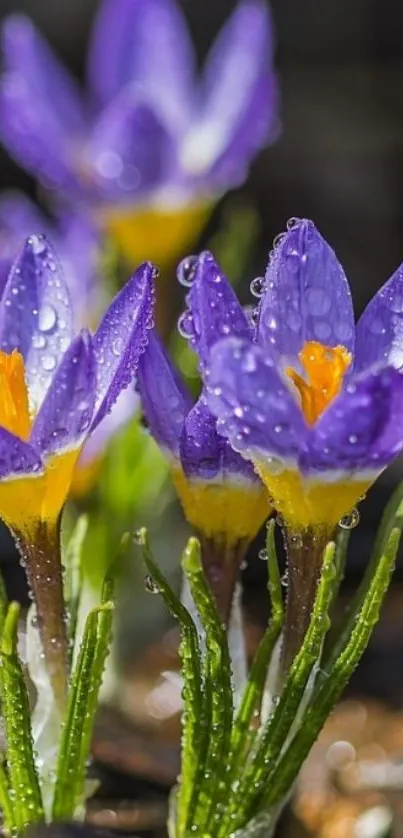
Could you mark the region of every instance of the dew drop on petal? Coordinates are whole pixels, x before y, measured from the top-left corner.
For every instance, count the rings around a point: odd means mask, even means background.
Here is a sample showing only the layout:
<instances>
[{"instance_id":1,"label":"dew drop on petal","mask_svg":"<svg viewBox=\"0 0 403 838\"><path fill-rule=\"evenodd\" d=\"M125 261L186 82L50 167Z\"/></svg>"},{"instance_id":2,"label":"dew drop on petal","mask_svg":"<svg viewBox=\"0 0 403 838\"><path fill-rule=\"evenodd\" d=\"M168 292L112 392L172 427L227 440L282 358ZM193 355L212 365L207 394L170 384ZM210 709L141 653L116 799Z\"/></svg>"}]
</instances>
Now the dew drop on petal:
<instances>
[{"instance_id":1,"label":"dew drop on petal","mask_svg":"<svg viewBox=\"0 0 403 838\"><path fill-rule=\"evenodd\" d=\"M41 363L44 370L49 372L55 369L56 365L56 360L54 356L48 355L44 355L41 359Z\"/></svg>"},{"instance_id":2,"label":"dew drop on petal","mask_svg":"<svg viewBox=\"0 0 403 838\"><path fill-rule=\"evenodd\" d=\"M287 230L292 231L301 221L302 220L298 217L292 217L287 221L286 226Z\"/></svg>"},{"instance_id":3,"label":"dew drop on petal","mask_svg":"<svg viewBox=\"0 0 403 838\"><path fill-rule=\"evenodd\" d=\"M46 240L44 234L37 234L29 236L28 242L34 254L39 255L43 253L46 249Z\"/></svg>"},{"instance_id":4,"label":"dew drop on petal","mask_svg":"<svg viewBox=\"0 0 403 838\"><path fill-rule=\"evenodd\" d=\"M56 325L57 319L57 315L55 310L53 306L46 304L40 309L38 317L38 327L39 331L46 333L52 331Z\"/></svg>"},{"instance_id":5,"label":"dew drop on petal","mask_svg":"<svg viewBox=\"0 0 403 838\"><path fill-rule=\"evenodd\" d=\"M44 349L46 345L46 338L42 335L37 334L33 334L31 343L33 348L36 349Z\"/></svg>"},{"instance_id":6,"label":"dew drop on petal","mask_svg":"<svg viewBox=\"0 0 403 838\"><path fill-rule=\"evenodd\" d=\"M180 262L177 268L177 278L180 283L181 284L186 287L191 287L196 275L197 264L198 262L198 256L192 255L187 257Z\"/></svg>"},{"instance_id":7,"label":"dew drop on petal","mask_svg":"<svg viewBox=\"0 0 403 838\"><path fill-rule=\"evenodd\" d=\"M283 232L276 235L273 241L273 248L275 249L279 247L284 239L286 234Z\"/></svg>"},{"instance_id":8,"label":"dew drop on petal","mask_svg":"<svg viewBox=\"0 0 403 838\"><path fill-rule=\"evenodd\" d=\"M190 311L186 311L178 318L178 330L182 337L188 339L194 336L194 323L193 316Z\"/></svg>"},{"instance_id":9,"label":"dew drop on petal","mask_svg":"<svg viewBox=\"0 0 403 838\"><path fill-rule=\"evenodd\" d=\"M122 338L118 338L113 341L112 346L112 351L113 353L116 357L120 357L123 347L123 342Z\"/></svg>"},{"instance_id":10,"label":"dew drop on petal","mask_svg":"<svg viewBox=\"0 0 403 838\"><path fill-rule=\"evenodd\" d=\"M265 280L262 276L254 278L250 284L250 290L253 296L259 298L263 295L265 288Z\"/></svg>"}]
</instances>

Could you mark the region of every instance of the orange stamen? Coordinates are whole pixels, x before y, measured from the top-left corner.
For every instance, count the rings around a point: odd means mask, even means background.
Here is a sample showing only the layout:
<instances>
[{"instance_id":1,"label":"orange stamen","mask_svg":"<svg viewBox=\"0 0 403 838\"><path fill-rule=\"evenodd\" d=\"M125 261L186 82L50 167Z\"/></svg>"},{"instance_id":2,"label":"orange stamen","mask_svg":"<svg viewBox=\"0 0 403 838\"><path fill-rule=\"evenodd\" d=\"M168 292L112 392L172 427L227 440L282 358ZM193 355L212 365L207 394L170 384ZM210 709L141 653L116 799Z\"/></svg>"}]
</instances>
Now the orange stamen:
<instances>
[{"instance_id":1,"label":"orange stamen","mask_svg":"<svg viewBox=\"0 0 403 838\"><path fill-rule=\"evenodd\" d=\"M352 356L343 346L329 347L313 340L305 343L299 355L300 362L306 374L306 379L301 376L291 368L286 369L286 374L291 378L299 393L301 400L301 408L308 426L314 425L325 409L340 392L344 376L351 363Z\"/></svg>"},{"instance_id":2,"label":"orange stamen","mask_svg":"<svg viewBox=\"0 0 403 838\"><path fill-rule=\"evenodd\" d=\"M0 351L0 425L25 441L29 438L31 427L31 419L29 411L28 391L25 376L24 358L16 349L10 354Z\"/></svg>"}]
</instances>

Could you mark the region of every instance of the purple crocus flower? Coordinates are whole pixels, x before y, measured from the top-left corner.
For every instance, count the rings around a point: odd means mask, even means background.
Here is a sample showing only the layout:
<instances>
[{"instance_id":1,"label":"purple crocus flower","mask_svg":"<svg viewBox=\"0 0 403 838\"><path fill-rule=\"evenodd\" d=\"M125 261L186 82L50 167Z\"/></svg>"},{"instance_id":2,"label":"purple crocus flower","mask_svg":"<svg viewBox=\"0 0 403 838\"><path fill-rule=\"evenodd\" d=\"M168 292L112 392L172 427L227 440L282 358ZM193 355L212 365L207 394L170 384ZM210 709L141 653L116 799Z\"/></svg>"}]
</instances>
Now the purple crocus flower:
<instances>
[{"instance_id":1,"label":"purple crocus flower","mask_svg":"<svg viewBox=\"0 0 403 838\"><path fill-rule=\"evenodd\" d=\"M254 466L266 486L271 501L285 524L288 564L287 604L281 663L286 670L298 650L308 625L326 542L331 539L339 519L346 528L357 522L358 514L354 507L378 475L403 448L403 320L403 269L402 265L369 304L355 329L351 296L346 276L334 253L310 221L293 219L286 233L277 238L264 278L254 280L250 289L261 298L248 333L239 315L237 333L228 329L228 313L235 304L228 296L229 286L209 253L191 261L193 281L187 300L190 309L184 319L191 342L203 359L206 403L217 418L217 431Z\"/></svg>"},{"instance_id":2,"label":"purple crocus flower","mask_svg":"<svg viewBox=\"0 0 403 838\"><path fill-rule=\"evenodd\" d=\"M248 545L270 512L266 492L253 467L233 451L231 447L216 431L216 421L206 404L204 391L194 404L156 334L152 331L146 348L139 361L137 383L145 416L155 440L169 459L173 480L187 519L198 532L202 542L204 566L223 618L228 619L240 563Z\"/></svg>"},{"instance_id":3,"label":"purple crocus flower","mask_svg":"<svg viewBox=\"0 0 403 838\"><path fill-rule=\"evenodd\" d=\"M0 291L4 289L12 264L28 236L33 233L44 233L57 252L72 302L73 317L75 329L95 328L108 300L99 276L101 255L99 237L93 225L82 215L65 214L57 223L51 220L23 193L16 191L8 191L0 194ZM97 428L84 446L75 469L71 490L76 496L85 493L92 485L98 473L100 459L110 439L135 413L138 408L138 399L131 388L127 388L120 394L114 409Z\"/></svg>"},{"instance_id":4,"label":"purple crocus flower","mask_svg":"<svg viewBox=\"0 0 403 838\"><path fill-rule=\"evenodd\" d=\"M44 648L50 670L58 670L57 692L63 692L60 677L61 648L65 650L66 643L59 547L58 524L79 455L86 440L109 414L121 392L132 380L152 322L154 270L149 262L141 266L109 306L94 335L84 329L74 336L70 296L55 254L44 236L32 235L27 241L9 275L0 303L0 375L2 395L0 403L0 516L15 535L26 563L29 580L37 605Z\"/></svg>"},{"instance_id":5,"label":"purple crocus flower","mask_svg":"<svg viewBox=\"0 0 403 838\"><path fill-rule=\"evenodd\" d=\"M208 362L206 401L218 420L218 430L235 449L252 462L265 483L275 506L293 532L322 529L329 538L338 521L350 511L380 473L403 448L403 342L403 266L399 268L371 301L355 328L351 296L346 276L334 253L310 220L294 220L274 248L262 287L255 331L249 338L243 334L218 341L211 349ZM205 318L210 325L213 319L203 301L192 308L196 333ZM208 278L205 257L201 257L200 265L211 306L214 296ZM222 334L224 320L218 330Z\"/></svg>"},{"instance_id":6,"label":"purple crocus flower","mask_svg":"<svg viewBox=\"0 0 403 838\"><path fill-rule=\"evenodd\" d=\"M275 139L277 128L277 85L272 66L272 28L266 0L241 0L213 46L200 81L196 80L194 51L180 7L172 0L103 0L94 27L88 54L88 92L85 100L73 79L59 63L30 20L19 14L6 19L3 29L3 51L5 70L0 87L0 136L13 157L46 185L87 208L102 227L113 234L132 262L149 253L158 262L171 260L194 237L213 203L227 189L241 183L256 151Z\"/></svg>"}]
</instances>

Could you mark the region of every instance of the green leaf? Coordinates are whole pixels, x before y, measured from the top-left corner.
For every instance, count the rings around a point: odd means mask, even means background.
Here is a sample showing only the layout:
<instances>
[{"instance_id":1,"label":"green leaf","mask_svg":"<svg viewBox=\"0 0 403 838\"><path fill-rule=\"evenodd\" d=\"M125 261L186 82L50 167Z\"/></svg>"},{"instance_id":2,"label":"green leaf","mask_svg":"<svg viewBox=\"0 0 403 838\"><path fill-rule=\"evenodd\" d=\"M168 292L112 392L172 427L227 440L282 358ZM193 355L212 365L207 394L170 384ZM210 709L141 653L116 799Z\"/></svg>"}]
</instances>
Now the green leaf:
<instances>
[{"instance_id":1,"label":"green leaf","mask_svg":"<svg viewBox=\"0 0 403 838\"><path fill-rule=\"evenodd\" d=\"M231 663L225 626L221 622L202 567L199 542L195 539L191 538L183 556L182 567L190 586L190 590L204 629L206 639L205 662L205 682L211 692L206 694L206 698L211 704L211 718L208 748L204 765L203 780L200 784L196 813L193 821L189 822L188 827L196 824L198 828L208 835L213 818L221 819L220 808L228 794L227 785L227 761L230 749L233 714L233 694L231 678ZM207 707L206 712L210 713Z\"/></svg>"},{"instance_id":2,"label":"green leaf","mask_svg":"<svg viewBox=\"0 0 403 838\"><path fill-rule=\"evenodd\" d=\"M90 611L87 617L77 660L70 683L66 720L63 728L57 766L57 775L53 808L53 821L72 820L77 809L83 803L86 766L89 753L94 720L103 673L111 636L113 604L110 600Z\"/></svg>"},{"instance_id":3,"label":"green leaf","mask_svg":"<svg viewBox=\"0 0 403 838\"><path fill-rule=\"evenodd\" d=\"M198 787L196 777L200 764L204 762L202 755L205 751L209 733L208 727L204 723L203 692L200 647L196 628L190 614L177 597L154 561L150 548L146 531L144 528L138 532L136 539L142 548L145 565L151 578L147 583L155 586L161 594L172 615L177 619L180 627L181 641L179 651L182 663L182 673L184 681L183 697L185 706L182 718L182 749L181 784L176 798L177 824L177 838L186 836L186 832L192 798Z\"/></svg>"},{"instance_id":4,"label":"green leaf","mask_svg":"<svg viewBox=\"0 0 403 838\"><path fill-rule=\"evenodd\" d=\"M345 645L351 633L360 610L366 597L378 565L382 559L385 548L393 528L398 529L401 535L403 528L403 480L397 487L386 505L377 534L370 560L367 564L364 576L355 595L349 605L346 618L338 633L337 638L325 655L322 664L319 680L326 679L332 671L334 664Z\"/></svg>"},{"instance_id":5,"label":"green leaf","mask_svg":"<svg viewBox=\"0 0 403 838\"><path fill-rule=\"evenodd\" d=\"M17 821L14 804L12 799L13 795L12 789L10 788L9 781L4 765L0 762L0 806L3 831L11 835L16 833L17 829Z\"/></svg>"},{"instance_id":6,"label":"green leaf","mask_svg":"<svg viewBox=\"0 0 403 838\"><path fill-rule=\"evenodd\" d=\"M318 684L311 700L309 708L304 716L301 726L281 759L261 801L261 808L268 808L274 805L286 795L295 779L302 764L333 707L347 684L369 642L373 629L379 619L380 609L389 585L401 536L401 529L396 527L391 532L369 586L363 603L347 643L333 664L332 670L325 681Z\"/></svg>"},{"instance_id":7,"label":"green leaf","mask_svg":"<svg viewBox=\"0 0 403 838\"><path fill-rule=\"evenodd\" d=\"M0 571L0 638L3 633L4 625L9 605L5 586L3 576Z\"/></svg>"},{"instance_id":8,"label":"green leaf","mask_svg":"<svg viewBox=\"0 0 403 838\"><path fill-rule=\"evenodd\" d=\"M268 587L271 603L271 618L267 629L261 640L250 670L247 683L237 715L233 726L231 742L231 773L234 777L238 768L238 762L244 760L251 739L251 724L254 714L260 710L261 702L271 656L282 627L284 616L284 609L280 575L279 570L274 537L276 522L273 518L268 524L266 543L268 570Z\"/></svg>"},{"instance_id":9,"label":"green leaf","mask_svg":"<svg viewBox=\"0 0 403 838\"><path fill-rule=\"evenodd\" d=\"M272 713L256 741L256 745L250 753L248 763L240 784L228 807L228 818L236 818L233 829L250 820L258 811L260 799L266 787L272 781L276 771L276 763L298 714L310 676L320 657L324 639L330 624L328 614L332 599L332 587L335 577L334 559L336 547L331 541L327 546L324 552L322 569L309 626L301 648L291 666L285 682L281 696L277 700Z\"/></svg>"},{"instance_id":10,"label":"green leaf","mask_svg":"<svg viewBox=\"0 0 403 838\"><path fill-rule=\"evenodd\" d=\"M35 764L30 717L29 700L21 664L17 652L17 635L20 607L18 603L12 602L9 607L5 619L0 645L0 678L2 701L2 708L7 746L7 765L10 788L13 795L13 809L16 828L20 830L33 823L43 822L44 814L38 777Z\"/></svg>"}]
</instances>

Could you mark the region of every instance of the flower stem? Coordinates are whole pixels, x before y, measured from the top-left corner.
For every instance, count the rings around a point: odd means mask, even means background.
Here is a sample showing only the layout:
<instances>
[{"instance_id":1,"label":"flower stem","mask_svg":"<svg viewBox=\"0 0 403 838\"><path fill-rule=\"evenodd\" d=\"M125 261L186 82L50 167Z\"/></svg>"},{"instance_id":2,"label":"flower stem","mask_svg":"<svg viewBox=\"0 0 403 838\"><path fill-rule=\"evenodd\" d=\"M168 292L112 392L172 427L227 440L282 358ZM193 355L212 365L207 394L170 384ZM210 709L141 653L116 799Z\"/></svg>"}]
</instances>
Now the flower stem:
<instances>
[{"instance_id":1,"label":"flower stem","mask_svg":"<svg viewBox=\"0 0 403 838\"><path fill-rule=\"evenodd\" d=\"M219 616L223 623L228 627L229 624L236 585L239 580L240 567L247 548L247 541L239 541L232 544L204 538L200 534L200 539L202 550L202 562L205 575L213 595Z\"/></svg>"},{"instance_id":2,"label":"flower stem","mask_svg":"<svg viewBox=\"0 0 403 838\"><path fill-rule=\"evenodd\" d=\"M287 559L287 591L281 666L282 674L286 673L300 649L310 622L311 615L321 571L323 552L332 535L332 531L308 529L300 533L295 533L285 527L284 532L284 540Z\"/></svg>"},{"instance_id":3,"label":"flower stem","mask_svg":"<svg viewBox=\"0 0 403 838\"><path fill-rule=\"evenodd\" d=\"M27 575L29 585L36 603L38 626L47 668L54 692L56 701L61 711L65 708L67 693L68 661L68 646L63 589L63 571L61 559L60 536L60 524L41 521L29 537L24 533L14 531L16 541Z\"/></svg>"}]
</instances>

